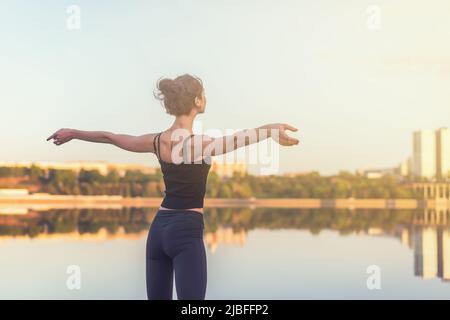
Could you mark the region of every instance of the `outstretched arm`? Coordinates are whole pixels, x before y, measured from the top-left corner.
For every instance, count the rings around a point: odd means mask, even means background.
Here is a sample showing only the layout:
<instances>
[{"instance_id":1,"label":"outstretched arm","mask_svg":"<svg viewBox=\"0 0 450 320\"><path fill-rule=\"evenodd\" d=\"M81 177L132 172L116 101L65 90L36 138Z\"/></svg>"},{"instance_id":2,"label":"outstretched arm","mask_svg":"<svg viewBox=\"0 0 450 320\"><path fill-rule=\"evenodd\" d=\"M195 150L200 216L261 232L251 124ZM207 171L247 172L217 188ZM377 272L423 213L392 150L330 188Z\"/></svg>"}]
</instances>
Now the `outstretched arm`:
<instances>
[{"instance_id":1,"label":"outstretched arm","mask_svg":"<svg viewBox=\"0 0 450 320\"><path fill-rule=\"evenodd\" d=\"M270 138L274 139L278 143L283 146L291 146L299 144L299 140L291 137L287 135L286 130L297 131L298 129L287 124L280 124L270 124L255 128L242 130L230 135L214 138L207 136L201 136L202 138L201 148L196 147L198 146L197 141L190 141L189 145L191 154L194 154L194 158L198 158L200 155L207 156L214 156L227 153L248 145L257 143L263 140Z\"/></svg>"},{"instance_id":2,"label":"outstretched arm","mask_svg":"<svg viewBox=\"0 0 450 320\"><path fill-rule=\"evenodd\" d=\"M256 128L242 130L230 135L214 139L213 143L217 143L217 146L222 146L224 150L227 148L225 152L229 152L248 145L256 143L269 138L272 138L281 145L288 146L299 144L299 140L295 138L289 137L285 131L288 130L296 132L298 129L286 124L269 124Z\"/></svg>"},{"instance_id":3,"label":"outstretched arm","mask_svg":"<svg viewBox=\"0 0 450 320\"><path fill-rule=\"evenodd\" d=\"M60 145L75 139L98 143L106 143L111 144L128 151L135 152L155 152L153 145L153 139L156 134L154 133L136 136L125 134L117 134L106 131L87 131L64 128L57 131L47 138L47 141L54 138L54 144Z\"/></svg>"}]
</instances>

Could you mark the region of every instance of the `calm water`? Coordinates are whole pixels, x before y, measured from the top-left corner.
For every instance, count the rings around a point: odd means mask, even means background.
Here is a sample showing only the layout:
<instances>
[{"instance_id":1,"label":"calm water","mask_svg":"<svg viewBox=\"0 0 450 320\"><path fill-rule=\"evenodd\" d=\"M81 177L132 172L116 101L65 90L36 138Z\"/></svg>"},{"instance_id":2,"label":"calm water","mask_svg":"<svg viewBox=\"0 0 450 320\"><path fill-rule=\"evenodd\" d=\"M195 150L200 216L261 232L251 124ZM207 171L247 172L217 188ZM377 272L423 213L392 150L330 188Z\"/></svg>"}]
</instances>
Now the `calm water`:
<instances>
[{"instance_id":1,"label":"calm water","mask_svg":"<svg viewBox=\"0 0 450 320\"><path fill-rule=\"evenodd\" d=\"M285 299L352 298L374 299L385 298L450 298L450 245L450 226L442 222L424 223L426 212L418 210L374 210L284 209L208 209L205 213L205 245L207 249L208 269L207 299ZM118 210L68 210L30 211L26 214L9 214L3 210L0 216L0 299L43 299L146 299L144 253L147 230L156 212L155 208L129 209ZM69 275L65 272L70 264L81 267L81 290L69 290L65 284ZM368 290L366 283L369 276L366 272L369 265L378 265L381 271L381 290Z\"/></svg>"}]
</instances>

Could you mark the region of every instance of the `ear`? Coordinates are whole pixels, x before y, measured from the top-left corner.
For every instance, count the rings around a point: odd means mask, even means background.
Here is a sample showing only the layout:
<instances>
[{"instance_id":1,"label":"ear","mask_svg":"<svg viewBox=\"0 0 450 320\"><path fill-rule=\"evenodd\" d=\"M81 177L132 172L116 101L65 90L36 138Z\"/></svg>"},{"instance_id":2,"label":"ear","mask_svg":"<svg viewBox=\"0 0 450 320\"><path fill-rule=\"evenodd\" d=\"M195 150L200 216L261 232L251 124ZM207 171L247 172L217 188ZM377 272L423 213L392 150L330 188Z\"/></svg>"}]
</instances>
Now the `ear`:
<instances>
[{"instance_id":1,"label":"ear","mask_svg":"<svg viewBox=\"0 0 450 320\"><path fill-rule=\"evenodd\" d=\"M194 102L197 107L200 107L201 106L200 99L197 97L195 97Z\"/></svg>"}]
</instances>

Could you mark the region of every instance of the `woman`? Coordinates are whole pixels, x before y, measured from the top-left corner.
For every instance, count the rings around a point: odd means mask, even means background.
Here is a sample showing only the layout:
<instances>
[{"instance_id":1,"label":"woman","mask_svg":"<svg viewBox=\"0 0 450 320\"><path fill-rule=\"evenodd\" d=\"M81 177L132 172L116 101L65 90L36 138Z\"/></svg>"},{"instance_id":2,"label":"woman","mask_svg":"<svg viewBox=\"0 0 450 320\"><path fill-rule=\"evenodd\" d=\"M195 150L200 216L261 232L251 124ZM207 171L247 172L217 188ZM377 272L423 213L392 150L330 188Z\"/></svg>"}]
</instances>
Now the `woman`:
<instances>
[{"instance_id":1,"label":"woman","mask_svg":"<svg viewBox=\"0 0 450 320\"><path fill-rule=\"evenodd\" d=\"M151 224L147 239L146 254L146 268L147 294L149 299L172 299L173 273L175 273L175 282L178 299L194 299L201 300L205 298L207 278L207 266L203 235L204 228L203 213L203 203L207 178L210 167L211 156L223 154L270 137L285 147L299 144L298 140L287 135L284 130L298 131L297 129L286 124L270 124L250 130L242 130L231 135L215 138L204 135L195 136L192 132L193 121L197 115L205 111L206 103L205 93L201 79L186 74L173 79L163 79L157 82L158 93L154 96L162 101L167 113L176 117L172 125L165 131L137 136L100 131L84 131L73 129L60 129L46 140L54 139L56 146L75 139L93 142L109 143L129 151L155 153L160 163L166 188L164 199Z\"/></svg>"}]
</instances>

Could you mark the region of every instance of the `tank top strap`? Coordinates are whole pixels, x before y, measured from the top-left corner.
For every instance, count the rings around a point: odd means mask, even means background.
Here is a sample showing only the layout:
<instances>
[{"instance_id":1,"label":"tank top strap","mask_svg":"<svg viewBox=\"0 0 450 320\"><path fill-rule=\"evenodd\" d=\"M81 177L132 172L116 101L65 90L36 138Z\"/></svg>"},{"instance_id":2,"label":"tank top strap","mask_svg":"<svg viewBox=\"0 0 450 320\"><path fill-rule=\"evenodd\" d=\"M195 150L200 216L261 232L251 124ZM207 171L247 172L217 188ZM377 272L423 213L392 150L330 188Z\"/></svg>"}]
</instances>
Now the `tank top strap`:
<instances>
[{"instance_id":1,"label":"tank top strap","mask_svg":"<svg viewBox=\"0 0 450 320\"><path fill-rule=\"evenodd\" d=\"M153 144L156 155L159 160L160 158L160 137L162 133L163 132L159 132L154 138L153 140ZM157 143L156 141L157 139Z\"/></svg>"}]
</instances>

